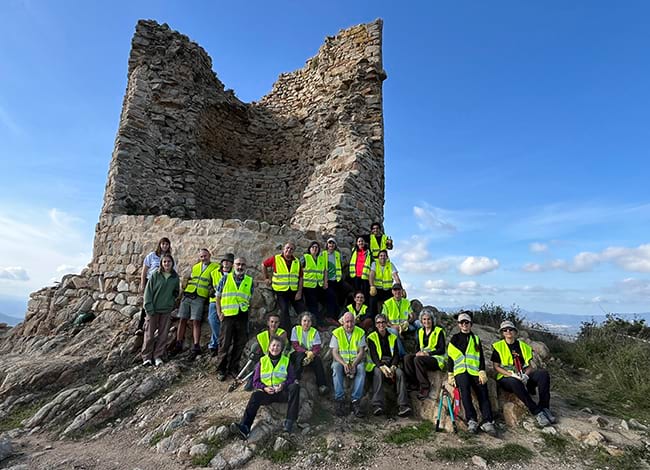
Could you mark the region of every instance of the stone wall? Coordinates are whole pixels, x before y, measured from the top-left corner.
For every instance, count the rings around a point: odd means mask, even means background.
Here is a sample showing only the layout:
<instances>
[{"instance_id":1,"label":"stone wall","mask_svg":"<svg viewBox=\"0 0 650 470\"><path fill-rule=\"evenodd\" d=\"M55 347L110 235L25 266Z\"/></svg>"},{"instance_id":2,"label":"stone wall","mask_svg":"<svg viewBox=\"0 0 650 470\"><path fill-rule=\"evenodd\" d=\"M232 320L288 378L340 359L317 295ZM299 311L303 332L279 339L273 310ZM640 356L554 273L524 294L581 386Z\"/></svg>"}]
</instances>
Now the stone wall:
<instances>
[{"instance_id":1,"label":"stone wall","mask_svg":"<svg viewBox=\"0 0 650 470\"><path fill-rule=\"evenodd\" d=\"M287 225L300 230L348 237L352 233L368 232L371 221L383 219L384 188L382 82L386 78L381 59L381 21L353 27L327 39L316 56L308 60L304 68L292 73L281 75L270 93L258 102L244 104L215 77L210 58L202 48L184 36L152 21L139 21L133 40L128 72L128 84L107 183L102 214L159 215L189 219L233 219L265 221L275 225Z\"/></svg>"}]
</instances>

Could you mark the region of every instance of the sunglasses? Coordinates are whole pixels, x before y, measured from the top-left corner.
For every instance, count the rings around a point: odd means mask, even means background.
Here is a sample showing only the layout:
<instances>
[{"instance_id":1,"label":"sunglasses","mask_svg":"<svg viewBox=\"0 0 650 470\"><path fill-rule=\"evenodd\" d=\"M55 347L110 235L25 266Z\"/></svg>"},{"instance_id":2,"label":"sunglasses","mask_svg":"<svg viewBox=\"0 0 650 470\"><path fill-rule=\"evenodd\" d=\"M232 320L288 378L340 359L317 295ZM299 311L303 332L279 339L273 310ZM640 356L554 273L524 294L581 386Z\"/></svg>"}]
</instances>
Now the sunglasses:
<instances>
[{"instance_id":1,"label":"sunglasses","mask_svg":"<svg viewBox=\"0 0 650 470\"><path fill-rule=\"evenodd\" d=\"M504 328L500 331L506 332L510 332L515 331L517 330L514 328L506 327L508 328Z\"/></svg>"},{"instance_id":2,"label":"sunglasses","mask_svg":"<svg viewBox=\"0 0 650 470\"><path fill-rule=\"evenodd\" d=\"M462 325L469 324L473 323L472 322L467 320L464 320L457 322Z\"/></svg>"}]
</instances>

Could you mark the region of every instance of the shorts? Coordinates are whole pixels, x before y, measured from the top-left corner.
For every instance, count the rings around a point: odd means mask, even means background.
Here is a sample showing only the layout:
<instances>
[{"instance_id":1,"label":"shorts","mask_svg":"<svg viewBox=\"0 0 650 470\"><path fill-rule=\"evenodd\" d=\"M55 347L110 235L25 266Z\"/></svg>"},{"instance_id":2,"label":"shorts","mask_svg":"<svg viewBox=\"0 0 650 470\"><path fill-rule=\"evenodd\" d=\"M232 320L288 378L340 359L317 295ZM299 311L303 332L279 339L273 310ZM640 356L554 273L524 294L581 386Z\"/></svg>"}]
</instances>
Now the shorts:
<instances>
[{"instance_id":1,"label":"shorts","mask_svg":"<svg viewBox=\"0 0 650 470\"><path fill-rule=\"evenodd\" d=\"M203 312L204 305L207 299L199 296L194 298L184 297L181 301L178 313L178 317L181 319L188 319L192 320L201 321L202 320Z\"/></svg>"}]
</instances>

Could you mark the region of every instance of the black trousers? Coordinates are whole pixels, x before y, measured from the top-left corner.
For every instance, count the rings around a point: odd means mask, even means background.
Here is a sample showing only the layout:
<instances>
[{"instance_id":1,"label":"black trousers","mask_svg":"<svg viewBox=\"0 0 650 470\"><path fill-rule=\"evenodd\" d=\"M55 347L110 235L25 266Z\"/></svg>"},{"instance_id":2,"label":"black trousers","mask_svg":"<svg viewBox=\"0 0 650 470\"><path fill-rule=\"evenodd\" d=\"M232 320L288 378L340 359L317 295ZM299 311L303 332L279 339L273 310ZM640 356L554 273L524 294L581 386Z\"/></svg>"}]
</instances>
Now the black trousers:
<instances>
[{"instance_id":1,"label":"black trousers","mask_svg":"<svg viewBox=\"0 0 650 470\"><path fill-rule=\"evenodd\" d=\"M365 303L368 304L370 296L369 295L369 282L367 279L365 280L358 277L349 278L352 284L354 292L360 291L364 294L365 298Z\"/></svg>"},{"instance_id":2,"label":"black trousers","mask_svg":"<svg viewBox=\"0 0 650 470\"><path fill-rule=\"evenodd\" d=\"M376 296L370 296L369 305L369 311L374 315L379 314L378 307L380 302L382 303L391 298L392 296L392 290L377 289L377 293Z\"/></svg>"},{"instance_id":3,"label":"black trousers","mask_svg":"<svg viewBox=\"0 0 650 470\"><path fill-rule=\"evenodd\" d=\"M455 376L455 380L460 392L463 408L465 412L465 417L467 421L472 420L478 421L476 411L473 405L471 392L474 390L477 396L482 416L482 422L493 422L491 406L489 400L487 385L481 385L477 376L473 376L466 372Z\"/></svg>"},{"instance_id":4,"label":"black trousers","mask_svg":"<svg viewBox=\"0 0 650 470\"><path fill-rule=\"evenodd\" d=\"M252 393L244 413L241 424L247 426L250 430L260 406L278 402L288 402L287 414L286 419L296 421L299 413L299 403L300 389L299 385L294 383L285 388L280 393L268 394L262 390L257 390Z\"/></svg>"},{"instance_id":5,"label":"black trousers","mask_svg":"<svg viewBox=\"0 0 650 470\"><path fill-rule=\"evenodd\" d=\"M341 283L337 281L333 280L328 280L328 287L326 291L327 311L327 315L329 318L338 319L340 315L342 308L340 307L339 300L341 287Z\"/></svg>"},{"instance_id":6,"label":"black trousers","mask_svg":"<svg viewBox=\"0 0 650 470\"><path fill-rule=\"evenodd\" d=\"M321 358L317 355L316 355L308 366L305 366L312 368L316 378L317 386L327 385L323 366ZM291 355L291 359L293 364L293 368L295 373L296 379L300 380L301 379L304 367L302 362L306 355L305 352L298 352L294 351Z\"/></svg>"},{"instance_id":7,"label":"black trousers","mask_svg":"<svg viewBox=\"0 0 650 470\"><path fill-rule=\"evenodd\" d=\"M414 354L409 354L404 357L404 366L407 379L410 383L418 383L421 390L428 390L431 386L427 373L429 371L433 371L440 370L438 362L434 357L428 356L417 356Z\"/></svg>"},{"instance_id":8,"label":"black trousers","mask_svg":"<svg viewBox=\"0 0 650 470\"><path fill-rule=\"evenodd\" d=\"M239 365L242 353L248 339L248 315L240 311L237 315L231 316L224 316L221 326L219 337L219 344L218 353L216 361L217 365L217 371L225 373L229 372L235 374L239 374Z\"/></svg>"},{"instance_id":9,"label":"black trousers","mask_svg":"<svg viewBox=\"0 0 650 470\"><path fill-rule=\"evenodd\" d=\"M292 328L292 324L290 316L290 306L292 306L298 315L306 310L302 300L295 300L296 291L288 290L286 291L275 291L276 295L279 311L280 309L280 327L284 329L289 335Z\"/></svg>"},{"instance_id":10,"label":"black trousers","mask_svg":"<svg viewBox=\"0 0 650 470\"><path fill-rule=\"evenodd\" d=\"M547 371L542 369L538 369L531 372L527 385L525 385L518 379L511 377L504 377L497 381L498 385L508 392L514 393L526 406L532 415L536 415L544 408L550 408L550 377ZM539 403L535 403L531 396L531 390L534 394L535 387L538 389L539 397Z\"/></svg>"},{"instance_id":11,"label":"black trousers","mask_svg":"<svg viewBox=\"0 0 650 470\"><path fill-rule=\"evenodd\" d=\"M320 300L323 294L323 288L318 286L313 288L309 288L303 287L303 294L306 305L308 311L313 315L315 323L322 323L322 318L320 312ZM300 314L301 312L297 312Z\"/></svg>"}]
</instances>

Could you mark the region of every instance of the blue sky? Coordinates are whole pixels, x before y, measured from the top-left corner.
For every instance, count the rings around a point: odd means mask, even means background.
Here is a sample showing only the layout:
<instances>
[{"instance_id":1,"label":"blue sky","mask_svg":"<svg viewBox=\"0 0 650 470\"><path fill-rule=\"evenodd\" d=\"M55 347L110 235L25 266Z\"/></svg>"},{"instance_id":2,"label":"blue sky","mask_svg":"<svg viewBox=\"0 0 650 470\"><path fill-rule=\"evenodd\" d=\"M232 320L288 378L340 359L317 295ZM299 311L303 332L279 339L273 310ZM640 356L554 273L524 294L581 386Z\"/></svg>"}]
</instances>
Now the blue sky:
<instances>
[{"instance_id":1,"label":"blue sky","mask_svg":"<svg viewBox=\"0 0 650 470\"><path fill-rule=\"evenodd\" d=\"M116 1L112 2L5 0L0 7L0 313L25 303L28 293L82 267L90 260L94 227L98 217L125 87L130 42L137 19L149 18L164 22L199 43L212 57L216 75L244 101L256 100L268 92L279 74L301 68L328 36L346 27L380 18L384 19L384 99L386 162L386 230L396 241L395 260L412 297L417 296L434 305L444 306L493 302L541 311L588 314L647 311L650 291L650 198L646 182L650 163L650 59L649 5L646 1L498 2L468 1L442 2L335 1L325 2L214 2Z\"/></svg>"}]
</instances>

